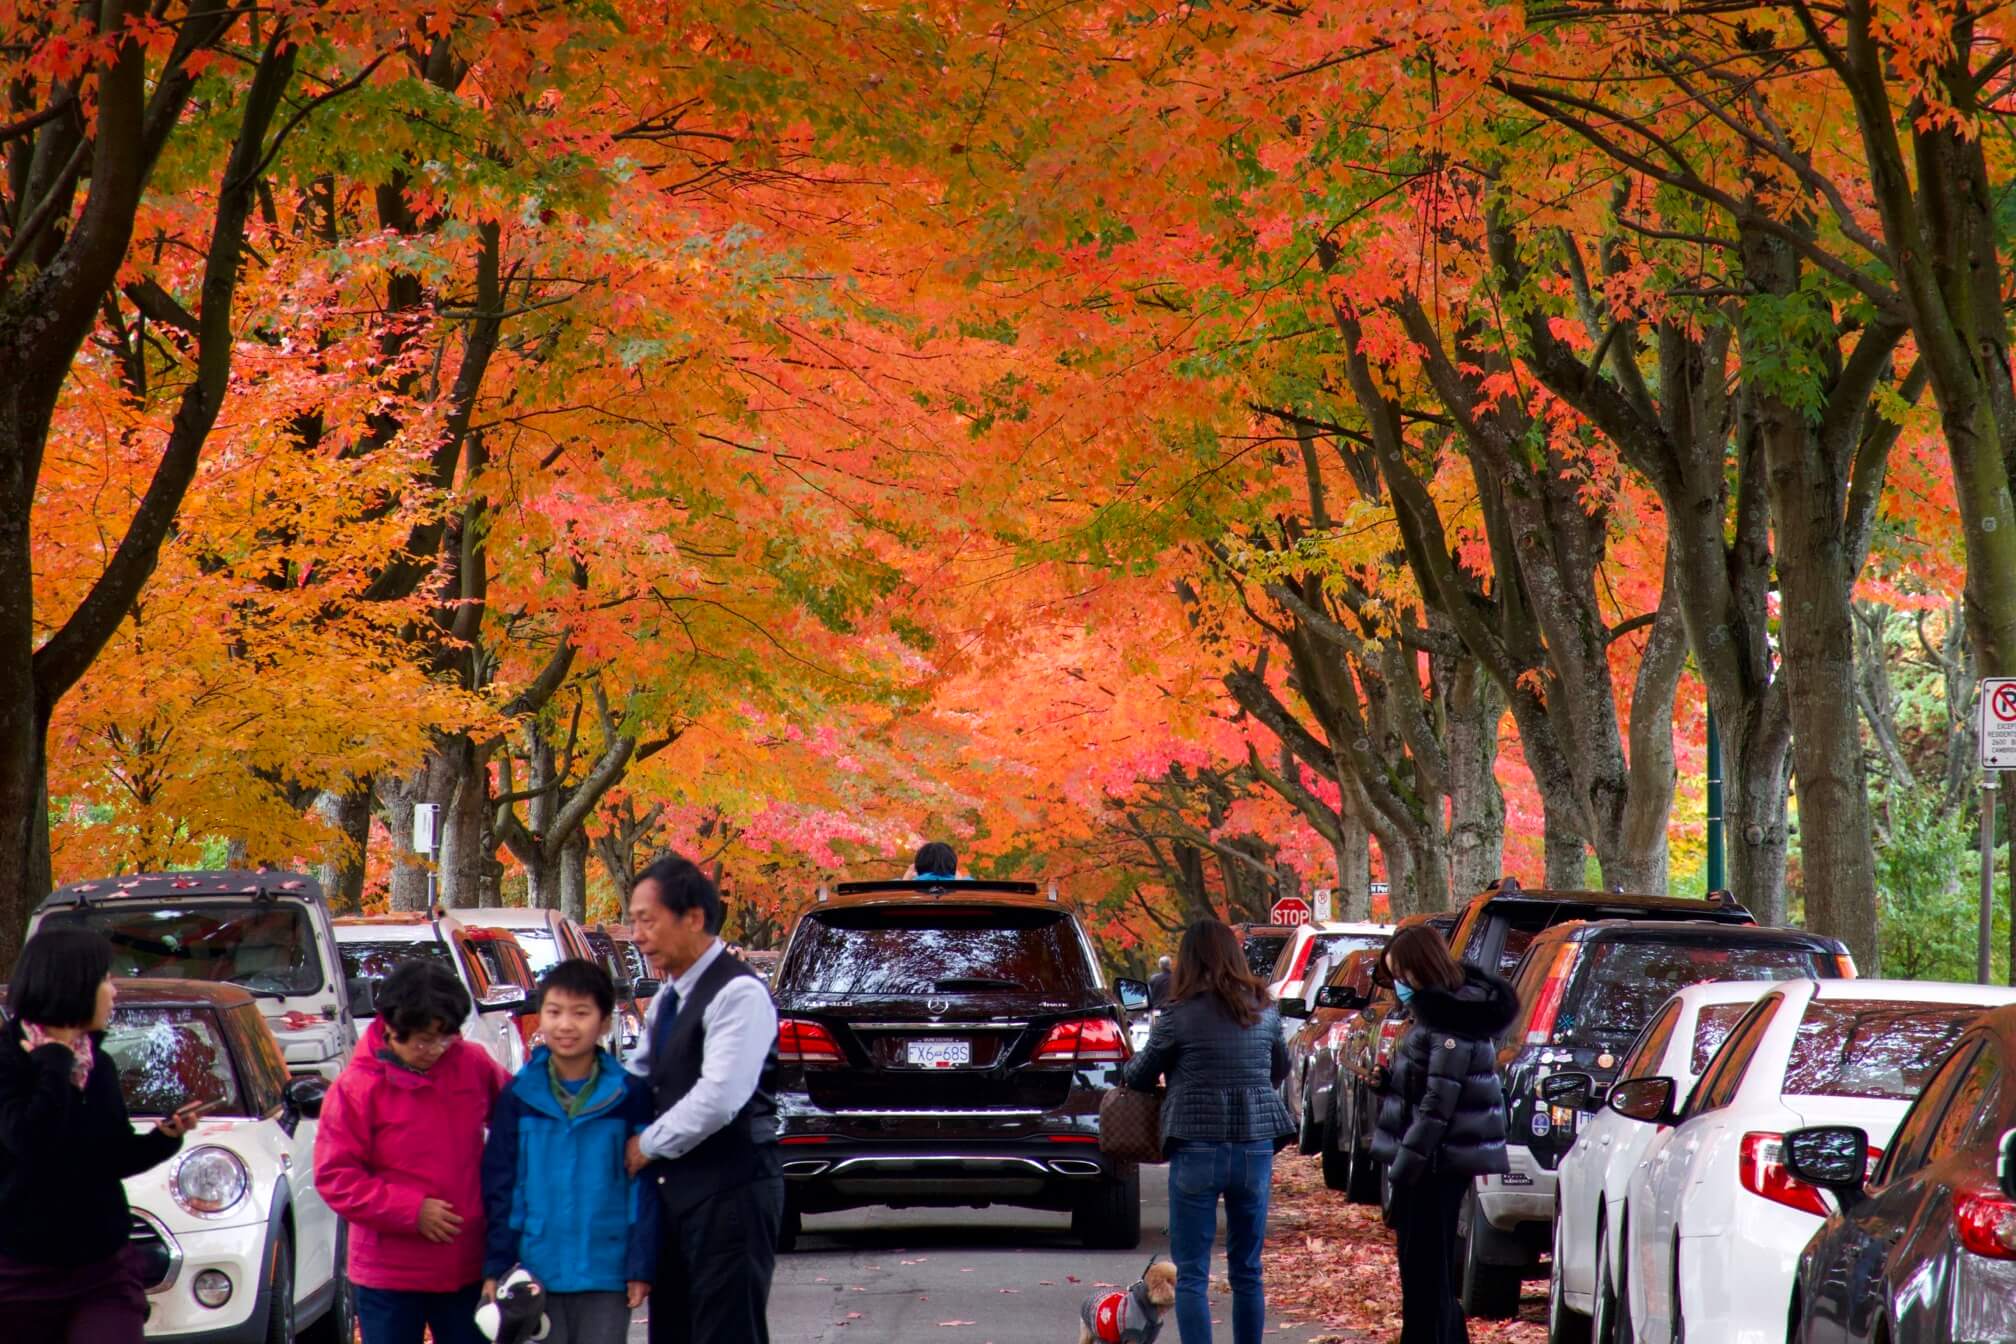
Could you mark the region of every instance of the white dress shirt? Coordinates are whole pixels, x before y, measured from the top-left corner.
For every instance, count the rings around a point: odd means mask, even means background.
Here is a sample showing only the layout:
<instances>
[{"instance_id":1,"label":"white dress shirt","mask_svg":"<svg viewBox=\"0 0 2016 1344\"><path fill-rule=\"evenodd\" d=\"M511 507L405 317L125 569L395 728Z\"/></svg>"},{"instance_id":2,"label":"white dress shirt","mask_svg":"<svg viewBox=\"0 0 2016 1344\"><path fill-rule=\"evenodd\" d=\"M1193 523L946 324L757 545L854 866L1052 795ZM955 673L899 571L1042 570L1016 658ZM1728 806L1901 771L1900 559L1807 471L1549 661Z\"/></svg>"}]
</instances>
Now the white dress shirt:
<instances>
[{"instance_id":1,"label":"white dress shirt","mask_svg":"<svg viewBox=\"0 0 2016 1344\"><path fill-rule=\"evenodd\" d=\"M752 1097L778 1030L776 1008L764 983L758 975L734 976L703 1009L704 1042L701 1076L681 1098L659 1116L640 1135L640 1146L647 1157L670 1160L682 1157L729 1122ZM648 1005L639 1043L625 1064L631 1073L648 1078L657 1019L669 996L663 989ZM726 955L725 944L718 939L666 987L678 996L678 1013L691 1011L687 1002L702 975L718 956Z\"/></svg>"}]
</instances>

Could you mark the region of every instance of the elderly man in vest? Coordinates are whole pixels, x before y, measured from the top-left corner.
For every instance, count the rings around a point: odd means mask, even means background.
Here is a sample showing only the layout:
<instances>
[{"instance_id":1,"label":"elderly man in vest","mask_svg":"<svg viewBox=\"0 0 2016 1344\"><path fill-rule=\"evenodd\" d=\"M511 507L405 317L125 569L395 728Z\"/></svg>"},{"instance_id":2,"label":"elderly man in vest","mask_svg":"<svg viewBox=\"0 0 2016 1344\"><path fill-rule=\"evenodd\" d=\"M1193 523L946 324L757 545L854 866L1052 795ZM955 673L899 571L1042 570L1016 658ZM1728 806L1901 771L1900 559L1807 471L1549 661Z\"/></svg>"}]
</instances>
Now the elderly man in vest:
<instances>
[{"instance_id":1,"label":"elderly man in vest","mask_svg":"<svg viewBox=\"0 0 2016 1344\"><path fill-rule=\"evenodd\" d=\"M627 1066L650 1082L656 1119L629 1144L629 1168L646 1180L660 1213L659 1260L650 1302L650 1344L768 1344L767 1304L783 1207L773 1080L778 1016L764 980L720 941L724 907L714 883L691 861L670 855L650 865L633 887L630 910L637 946L665 981L646 1012L643 1040Z\"/></svg>"}]
</instances>

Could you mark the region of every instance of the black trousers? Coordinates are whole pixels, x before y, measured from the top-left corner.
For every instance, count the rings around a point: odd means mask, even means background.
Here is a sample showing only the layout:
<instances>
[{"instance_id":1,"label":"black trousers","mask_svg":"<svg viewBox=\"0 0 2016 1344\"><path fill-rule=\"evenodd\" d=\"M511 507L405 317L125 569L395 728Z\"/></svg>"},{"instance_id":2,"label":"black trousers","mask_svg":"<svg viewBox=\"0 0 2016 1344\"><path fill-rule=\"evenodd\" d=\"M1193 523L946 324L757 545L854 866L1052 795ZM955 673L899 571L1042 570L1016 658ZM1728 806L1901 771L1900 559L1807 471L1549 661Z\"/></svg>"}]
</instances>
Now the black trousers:
<instances>
[{"instance_id":1,"label":"black trousers","mask_svg":"<svg viewBox=\"0 0 2016 1344\"><path fill-rule=\"evenodd\" d=\"M662 1205L657 1272L649 1302L649 1344L768 1344L767 1309L783 1206L782 1176L768 1176L746 1186L732 1188L677 1214Z\"/></svg>"},{"instance_id":2,"label":"black trousers","mask_svg":"<svg viewBox=\"0 0 2016 1344\"><path fill-rule=\"evenodd\" d=\"M1473 1181L1467 1177L1431 1175L1393 1192L1398 1264L1401 1283L1403 1326L1399 1344L1468 1344L1469 1338L1459 1299L1460 1279L1456 1258L1460 1210Z\"/></svg>"}]
</instances>

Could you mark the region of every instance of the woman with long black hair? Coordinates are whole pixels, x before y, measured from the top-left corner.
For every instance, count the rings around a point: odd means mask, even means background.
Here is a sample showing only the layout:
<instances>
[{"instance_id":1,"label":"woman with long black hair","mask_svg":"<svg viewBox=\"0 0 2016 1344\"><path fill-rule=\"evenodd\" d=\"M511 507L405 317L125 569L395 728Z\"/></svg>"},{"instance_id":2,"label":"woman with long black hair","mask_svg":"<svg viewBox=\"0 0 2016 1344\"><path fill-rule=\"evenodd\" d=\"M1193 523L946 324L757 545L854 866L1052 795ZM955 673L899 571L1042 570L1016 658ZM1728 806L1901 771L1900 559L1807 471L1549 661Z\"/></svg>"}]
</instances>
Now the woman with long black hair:
<instances>
[{"instance_id":1,"label":"woman with long black hair","mask_svg":"<svg viewBox=\"0 0 2016 1344\"><path fill-rule=\"evenodd\" d=\"M1425 924L1399 929L1382 955L1380 977L1389 980L1414 1022L1398 1043L1381 1101L1372 1153L1386 1164L1395 1189L1393 1203L1402 1299L1402 1344L1468 1344L1467 1325L1460 1306L1455 1260L1459 1213L1474 1177L1508 1171L1504 1103L1496 1068L1497 1038L1518 1014L1517 995L1503 978L1456 961L1439 931Z\"/></svg>"},{"instance_id":2,"label":"woman with long black hair","mask_svg":"<svg viewBox=\"0 0 2016 1344\"><path fill-rule=\"evenodd\" d=\"M1145 1090L1166 1076L1167 1090L1161 1113L1162 1138L1169 1163L1170 1253L1178 1271L1176 1317L1181 1344L1212 1344L1209 1271L1220 1198L1225 1202L1234 1344L1260 1344L1266 1319L1261 1262L1274 1156L1295 1130L1276 1089L1288 1070L1279 1016L1262 982L1253 975L1232 929L1209 918L1189 926L1179 947L1169 1001L1156 1018L1147 1044L1124 1066L1125 1085Z\"/></svg>"},{"instance_id":3,"label":"woman with long black hair","mask_svg":"<svg viewBox=\"0 0 2016 1344\"><path fill-rule=\"evenodd\" d=\"M6 1338L29 1344L141 1344L146 1310L143 1287L128 1252L130 1214L121 1182L175 1156L199 1109L194 1103L140 1135L129 1122L116 1067L101 1045L115 1005L110 944L86 928L51 928L27 940L8 985L8 1016L0 1032L0 1321L7 1322Z\"/></svg>"}]
</instances>

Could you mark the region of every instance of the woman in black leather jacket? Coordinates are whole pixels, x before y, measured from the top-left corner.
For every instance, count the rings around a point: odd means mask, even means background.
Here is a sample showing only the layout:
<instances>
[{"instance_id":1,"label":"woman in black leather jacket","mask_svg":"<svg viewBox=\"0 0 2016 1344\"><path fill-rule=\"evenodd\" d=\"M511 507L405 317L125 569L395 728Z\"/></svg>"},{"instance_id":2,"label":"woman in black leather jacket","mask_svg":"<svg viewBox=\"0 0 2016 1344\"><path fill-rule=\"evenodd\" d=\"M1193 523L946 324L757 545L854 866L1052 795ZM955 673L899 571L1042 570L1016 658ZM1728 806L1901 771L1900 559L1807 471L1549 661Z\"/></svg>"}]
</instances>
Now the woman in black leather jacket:
<instances>
[{"instance_id":1,"label":"woman in black leather jacket","mask_svg":"<svg viewBox=\"0 0 2016 1344\"><path fill-rule=\"evenodd\" d=\"M1211 1344L1209 1269L1220 1198L1224 1201L1234 1344L1261 1344L1265 1313L1261 1263L1274 1157L1295 1129L1276 1090L1288 1067L1279 1014L1251 970L1230 926L1207 918L1190 926L1179 947L1169 1005L1157 1016L1148 1041L1122 1070L1126 1086L1145 1090L1166 1075L1168 1087L1161 1114L1162 1137L1169 1162L1170 1253L1178 1271L1176 1317L1181 1344Z\"/></svg>"},{"instance_id":2,"label":"woman in black leather jacket","mask_svg":"<svg viewBox=\"0 0 2016 1344\"><path fill-rule=\"evenodd\" d=\"M1474 1177L1508 1171L1504 1100L1496 1069L1497 1038L1518 1014L1518 1000L1511 986L1499 976L1457 962L1436 929L1422 924L1398 931L1382 956L1382 974L1389 977L1414 1022L1399 1043L1382 1096L1373 1146L1374 1157L1386 1162L1395 1189L1393 1203L1402 1294L1402 1344L1468 1344L1467 1328L1458 1299L1455 1254L1459 1213Z\"/></svg>"}]
</instances>

